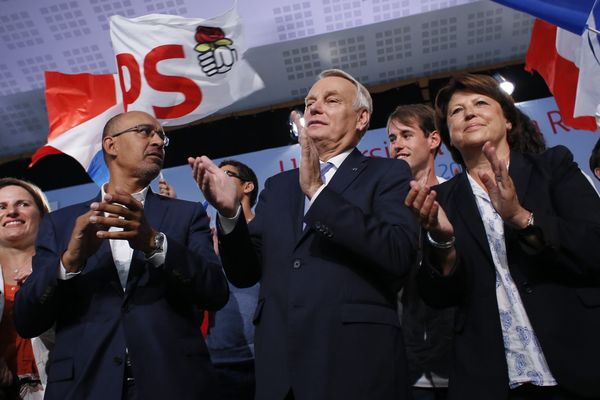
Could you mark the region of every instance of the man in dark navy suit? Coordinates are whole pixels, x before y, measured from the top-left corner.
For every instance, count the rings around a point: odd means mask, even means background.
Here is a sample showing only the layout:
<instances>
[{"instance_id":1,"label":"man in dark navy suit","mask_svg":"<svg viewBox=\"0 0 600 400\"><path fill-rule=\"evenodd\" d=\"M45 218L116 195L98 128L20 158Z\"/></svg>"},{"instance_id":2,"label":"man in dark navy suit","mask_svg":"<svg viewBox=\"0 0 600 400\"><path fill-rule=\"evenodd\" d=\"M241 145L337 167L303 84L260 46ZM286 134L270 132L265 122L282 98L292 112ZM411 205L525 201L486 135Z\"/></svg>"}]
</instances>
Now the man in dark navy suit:
<instances>
[{"instance_id":1,"label":"man in dark navy suit","mask_svg":"<svg viewBox=\"0 0 600 400\"><path fill-rule=\"evenodd\" d=\"M222 261L229 279L235 286L246 287L260 281L261 289L255 317L256 398L263 400L402 399L409 395L402 334L396 311L396 294L414 262L416 250L417 226L412 214L402 204L412 175L408 165L400 160L364 157L356 148L369 123L372 107L370 94L355 78L340 70L323 71L305 99L305 127L300 131L301 165L299 170L288 171L268 179L260 196L254 220L248 225L240 213L239 200L230 178L206 157L189 159L194 176L207 199L219 212L219 236Z\"/></svg>"},{"instance_id":2,"label":"man in dark navy suit","mask_svg":"<svg viewBox=\"0 0 600 400\"><path fill-rule=\"evenodd\" d=\"M40 229L32 273L20 290L15 303L15 321L18 332L24 337L34 337L56 324L56 344L49 363L46 399L188 399L211 398L214 375L200 329L202 309L218 309L226 303L228 296L227 283L213 249L207 216L202 205L152 194L148 184L160 173L168 140L157 120L144 112L127 112L108 121L103 133L102 146L110 177L96 199L53 212L44 219Z\"/></svg>"}]
</instances>

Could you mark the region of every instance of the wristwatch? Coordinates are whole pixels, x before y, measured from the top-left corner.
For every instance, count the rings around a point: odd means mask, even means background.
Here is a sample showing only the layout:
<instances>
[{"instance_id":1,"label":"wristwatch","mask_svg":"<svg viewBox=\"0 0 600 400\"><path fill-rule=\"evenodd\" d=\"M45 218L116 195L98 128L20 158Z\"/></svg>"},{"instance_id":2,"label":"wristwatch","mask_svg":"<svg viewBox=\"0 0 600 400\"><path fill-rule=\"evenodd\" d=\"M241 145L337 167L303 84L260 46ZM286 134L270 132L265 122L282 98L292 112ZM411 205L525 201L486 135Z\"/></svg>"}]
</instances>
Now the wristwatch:
<instances>
[{"instance_id":1,"label":"wristwatch","mask_svg":"<svg viewBox=\"0 0 600 400\"><path fill-rule=\"evenodd\" d=\"M162 252L165 239L165 234L161 232L157 232L157 233L154 237L154 250L149 253L146 254L146 257L149 258L153 256L155 254Z\"/></svg>"}]
</instances>

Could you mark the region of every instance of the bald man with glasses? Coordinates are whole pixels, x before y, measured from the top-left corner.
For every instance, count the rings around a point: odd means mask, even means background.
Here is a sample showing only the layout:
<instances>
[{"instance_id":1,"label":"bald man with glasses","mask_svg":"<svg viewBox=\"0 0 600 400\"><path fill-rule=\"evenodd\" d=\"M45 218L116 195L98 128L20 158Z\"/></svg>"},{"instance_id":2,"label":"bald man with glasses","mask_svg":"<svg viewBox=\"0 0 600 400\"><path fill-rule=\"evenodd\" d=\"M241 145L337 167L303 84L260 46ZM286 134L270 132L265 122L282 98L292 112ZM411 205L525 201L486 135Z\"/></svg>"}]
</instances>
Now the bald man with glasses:
<instances>
[{"instance_id":1,"label":"bald man with glasses","mask_svg":"<svg viewBox=\"0 0 600 400\"><path fill-rule=\"evenodd\" d=\"M49 362L46 399L186 399L211 398L215 377L200 330L202 310L218 310L228 301L228 286L219 261L214 252L207 215L201 205L154 194L148 185L161 171L168 139L158 121L148 114L135 111L117 115L107 123L102 134L102 148L109 171L109 180L94 199L53 212L42 222L33 264L33 272L21 289L15 305L15 320L18 332L24 337L34 337L56 324L56 346Z\"/></svg>"}]
</instances>

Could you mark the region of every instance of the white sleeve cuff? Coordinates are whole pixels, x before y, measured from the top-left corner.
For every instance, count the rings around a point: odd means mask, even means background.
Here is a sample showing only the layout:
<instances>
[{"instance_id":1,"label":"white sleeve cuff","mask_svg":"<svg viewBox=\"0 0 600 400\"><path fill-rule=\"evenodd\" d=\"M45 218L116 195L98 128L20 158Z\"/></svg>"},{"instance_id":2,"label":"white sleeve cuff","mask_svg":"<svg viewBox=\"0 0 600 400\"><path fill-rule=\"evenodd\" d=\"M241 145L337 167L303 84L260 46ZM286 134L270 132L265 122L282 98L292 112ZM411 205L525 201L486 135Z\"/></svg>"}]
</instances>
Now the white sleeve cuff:
<instances>
[{"instance_id":1,"label":"white sleeve cuff","mask_svg":"<svg viewBox=\"0 0 600 400\"><path fill-rule=\"evenodd\" d=\"M324 184L320 186L311 199L309 200L307 206L306 204L305 215L316 200L318 196L326 186L325 184Z\"/></svg>"},{"instance_id":2,"label":"white sleeve cuff","mask_svg":"<svg viewBox=\"0 0 600 400\"><path fill-rule=\"evenodd\" d=\"M147 257L147 261L154 265L152 266L157 267L157 268L161 266L165 263L168 244L167 236L164 234L164 240L162 244L162 249L161 251L157 251L154 253L149 257Z\"/></svg>"},{"instance_id":3,"label":"white sleeve cuff","mask_svg":"<svg viewBox=\"0 0 600 400\"><path fill-rule=\"evenodd\" d=\"M234 229L238 219L239 219L241 212L241 205L239 205L237 210L235 216L231 218L226 217L222 216L219 212L218 216L221 228L222 233L226 235L232 232Z\"/></svg>"},{"instance_id":4,"label":"white sleeve cuff","mask_svg":"<svg viewBox=\"0 0 600 400\"><path fill-rule=\"evenodd\" d=\"M67 272L62 262L62 260L60 260L60 265L58 271L58 279L61 280L68 280L80 274L81 272L81 268L79 271L75 272Z\"/></svg>"}]
</instances>

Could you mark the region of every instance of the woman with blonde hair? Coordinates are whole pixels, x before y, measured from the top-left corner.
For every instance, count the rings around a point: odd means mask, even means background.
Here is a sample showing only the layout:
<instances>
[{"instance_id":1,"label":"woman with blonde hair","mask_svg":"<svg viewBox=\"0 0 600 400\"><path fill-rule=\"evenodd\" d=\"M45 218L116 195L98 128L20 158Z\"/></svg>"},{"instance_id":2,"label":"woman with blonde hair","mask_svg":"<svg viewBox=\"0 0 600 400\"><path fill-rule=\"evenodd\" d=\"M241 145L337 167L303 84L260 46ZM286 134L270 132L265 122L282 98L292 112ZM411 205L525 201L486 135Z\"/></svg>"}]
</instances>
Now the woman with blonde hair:
<instances>
[{"instance_id":1,"label":"woman with blonde hair","mask_svg":"<svg viewBox=\"0 0 600 400\"><path fill-rule=\"evenodd\" d=\"M28 339L21 338L17 333L13 321L12 312L15 295L23 281L30 275L32 266L32 258L35 253L35 242L42 217L49 211L48 202L40 189L31 183L15 178L0 178L0 264L1 268L0 285L0 399L42 399L44 394L43 386L46 377L45 366L48 355L48 350L40 338Z\"/></svg>"}]
</instances>

